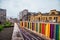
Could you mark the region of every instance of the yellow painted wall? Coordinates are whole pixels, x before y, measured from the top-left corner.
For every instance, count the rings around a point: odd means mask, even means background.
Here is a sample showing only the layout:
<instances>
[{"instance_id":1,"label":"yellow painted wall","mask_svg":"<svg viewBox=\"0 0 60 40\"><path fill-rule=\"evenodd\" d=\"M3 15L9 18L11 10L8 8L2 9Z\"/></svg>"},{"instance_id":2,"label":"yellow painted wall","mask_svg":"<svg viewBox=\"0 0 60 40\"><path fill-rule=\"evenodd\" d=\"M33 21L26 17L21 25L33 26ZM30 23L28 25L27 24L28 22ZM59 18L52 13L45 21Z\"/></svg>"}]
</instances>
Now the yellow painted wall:
<instances>
[{"instance_id":1,"label":"yellow painted wall","mask_svg":"<svg viewBox=\"0 0 60 40\"><path fill-rule=\"evenodd\" d=\"M39 20L39 17L41 21L46 21L46 16L47 18L48 22L50 20L49 17L52 17L51 21L52 20L54 20L54 17L58 17L57 22L60 22L60 16L56 15L52 15L54 14L51 12L55 12L53 13L58 14L58 12L54 10L54 11L51 11L50 10L49 15L43 15L39 14L34 16L33 14L30 18L30 21L35 21Z\"/></svg>"},{"instance_id":2,"label":"yellow painted wall","mask_svg":"<svg viewBox=\"0 0 60 40\"><path fill-rule=\"evenodd\" d=\"M60 17L59 15L57 20L58 20L59 23L60 21Z\"/></svg>"}]
</instances>

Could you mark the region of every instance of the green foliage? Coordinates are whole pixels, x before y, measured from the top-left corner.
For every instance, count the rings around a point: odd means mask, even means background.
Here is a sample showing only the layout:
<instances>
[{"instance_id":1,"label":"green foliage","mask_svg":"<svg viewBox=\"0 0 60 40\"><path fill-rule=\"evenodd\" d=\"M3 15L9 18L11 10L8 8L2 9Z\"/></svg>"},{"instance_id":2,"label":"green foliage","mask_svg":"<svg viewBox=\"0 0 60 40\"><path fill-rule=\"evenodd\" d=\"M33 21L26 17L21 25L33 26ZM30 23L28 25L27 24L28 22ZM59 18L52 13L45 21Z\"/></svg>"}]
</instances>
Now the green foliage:
<instances>
[{"instance_id":1,"label":"green foliage","mask_svg":"<svg viewBox=\"0 0 60 40\"><path fill-rule=\"evenodd\" d=\"M12 23L11 25L11 22L7 21L3 24L0 24L0 31L2 31L4 27L5 28L8 27L6 28L11 27Z\"/></svg>"},{"instance_id":2,"label":"green foliage","mask_svg":"<svg viewBox=\"0 0 60 40\"><path fill-rule=\"evenodd\" d=\"M3 26L0 24L0 31L4 30L3 29Z\"/></svg>"},{"instance_id":3,"label":"green foliage","mask_svg":"<svg viewBox=\"0 0 60 40\"><path fill-rule=\"evenodd\" d=\"M6 27L10 27L11 26L11 22L7 21L6 21L4 25Z\"/></svg>"}]
</instances>

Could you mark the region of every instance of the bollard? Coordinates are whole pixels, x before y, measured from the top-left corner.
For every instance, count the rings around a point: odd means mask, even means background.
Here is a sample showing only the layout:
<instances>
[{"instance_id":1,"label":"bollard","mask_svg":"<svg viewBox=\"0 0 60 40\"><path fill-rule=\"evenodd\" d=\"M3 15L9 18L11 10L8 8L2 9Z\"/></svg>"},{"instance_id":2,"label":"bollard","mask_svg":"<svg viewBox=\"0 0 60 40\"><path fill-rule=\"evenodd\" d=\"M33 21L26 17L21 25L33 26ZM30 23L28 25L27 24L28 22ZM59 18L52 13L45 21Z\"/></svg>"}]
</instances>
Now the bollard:
<instances>
[{"instance_id":1,"label":"bollard","mask_svg":"<svg viewBox=\"0 0 60 40\"><path fill-rule=\"evenodd\" d=\"M35 25L36 25L34 21L34 31L36 30L36 26Z\"/></svg>"},{"instance_id":2,"label":"bollard","mask_svg":"<svg viewBox=\"0 0 60 40\"><path fill-rule=\"evenodd\" d=\"M30 28L32 31L32 23L30 21Z\"/></svg>"},{"instance_id":3,"label":"bollard","mask_svg":"<svg viewBox=\"0 0 60 40\"><path fill-rule=\"evenodd\" d=\"M39 32L39 25L40 25L38 21L38 34Z\"/></svg>"},{"instance_id":4,"label":"bollard","mask_svg":"<svg viewBox=\"0 0 60 40\"><path fill-rule=\"evenodd\" d=\"M32 21L32 30L34 30L34 23Z\"/></svg>"},{"instance_id":5,"label":"bollard","mask_svg":"<svg viewBox=\"0 0 60 40\"><path fill-rule=\"evenodd\" d=\"M22 25L21 20L20 22L20 28Z\"/></svg>"},{"instance_id":6,"label":"bollard","mask_svg":"<svg viewBox=\"0 0 60 40\"><path fill-rule=\"evenodd\" d=\"M29 23L31 22L28 22L28 30L29 28Z\"/></svg>"},{"instance_id":7,"label":"bollard","mask_svg":"<svg viewBox=\"0 0 60 40\"><path fill-rule=\"evenodd\" d=\"M59 40L60 40L60 23L59 25Z\"/></svg>"},{"instance_id":8,"label":"bollard","mask_svg":"<svg viewBox=\"0 0 60 40\"><path fill-rule=\"evenodd\" d=\"M46 28L45 32L45 36L49 38L50 36L50 23L48 23L47 22L46 26L45 30Z\"/></svg>"},{"instance_id":9,"label":"bollard","mask_svg":"<svg viewBox=\"0 0 60 40\"><path fill-rule=\"evenodd\" d=\"M56 31L55 36L55 40L59 40L59 26L60 25L56 24Z\"/></svg>"},{"instance_id":10,"label":"bollard","mask_svg":"<svg viewBox=\"0 0 60 40\"><path fill-rule=\"evenodd\" d=\"M27 23L27 29L28 27L28 21L26 21Z\"/></svg>"},{"instance_id":11,"label":"bollard","mask_svg":"<svg viewBox=\"0 0 60 40\"><path fill-rule=\"evenodd\" d=\"M25 21L25 27L28 28L28 21Z\"/></svg>"},{"instance_id":12,"label":"bollard","mask_svg":"<svg viewBox=\"0 0 60 40\"><path fill-rule=\"evenodd\" d=\"M42 34L45 34L45 23L42 23Z\"/></svg>"},{"instance_id":13,"label":"bollard","mask_svg":"<svg viewBox=\"0 0 60 40\"><path fill-rule=\"evenodd\" d=\"M53 39L54 37L54 24L50 24L50 38Z\"/></svg>"},{"instance_id":14,"label":"bollard","mask_svg":"<svg viewBox=\"0 0 60 40\"><path fill-rule=\"evenodd\" d=\"M30 21L29 23L29 30L30 28Z\"/></svg>"},{"instance_id":15,"label":"bollard","mask_svg":"<svg viewBox=\"0 0 60 40\"><path fill-rule=\"evenodd\" d=\"M55 35L55 40L60 40L60 24L56 24L56 35L55 33L56 37Z\"/></svg>"},{"instance_id":16,"label":"bollard","mask_svg":"<svg viewBox=\"0 0 60 40\"><path fill-rule=\"evenodd\" d=\"M24 22L20 21L20 27L23 28L23 23Z\"/></svg>"},{"instance_id":17,"label":"bollard","mask_svg":"<svg viewBox=\"0 0 60 40\"><path fill-rule=\"evenodd\" d=\"M25 26L25 22L23 20L23 29Z\"/></svg>"},{"instance_id":18,"label":"bollard","mask_svg":"<svg viewBox=\"0 0 60 40\"><path fill-rule=\"evenodd\" d=\"M25 20L25 27L27 27L27 24Z\"/></svg>"},{"instance_id":19,"label":"bollard","mask_svg":"<svg viewBox=\"0 0 60 40\"><path fill-rule=\"evenodd\" d=\"M39 23L39 33L41 33L41 23Z\"/></svg>"},{"instance_id":20,"label":"bollard","mask_svg":"<svg viewBox=\"0 0 60 40\"><path fill-rule=\"evenodd\" d=\"M36 23L36 32L38 32L38 23Z\"/></svg>"},{"instance_id":21,"label":"bollard","mask_svg":"<svg viewBox=\"0 0 60 40\"><path fill-rule=\"evenodd\" d=\"M36 21L34 24L35 27L34 28L35 30L33 31L36 31Z\"/></svg>"},{"instance_id":22,"label":"bollard","mask_svg":"<svg viewBox=\"0 0 60 40\"><path fill-rule=\"evenodd\" d=\"M55 36L56 32L56 24L54 24L54 38L52 39L56 39L55 38L56 34Z\"/></svg>"}]
</instances>

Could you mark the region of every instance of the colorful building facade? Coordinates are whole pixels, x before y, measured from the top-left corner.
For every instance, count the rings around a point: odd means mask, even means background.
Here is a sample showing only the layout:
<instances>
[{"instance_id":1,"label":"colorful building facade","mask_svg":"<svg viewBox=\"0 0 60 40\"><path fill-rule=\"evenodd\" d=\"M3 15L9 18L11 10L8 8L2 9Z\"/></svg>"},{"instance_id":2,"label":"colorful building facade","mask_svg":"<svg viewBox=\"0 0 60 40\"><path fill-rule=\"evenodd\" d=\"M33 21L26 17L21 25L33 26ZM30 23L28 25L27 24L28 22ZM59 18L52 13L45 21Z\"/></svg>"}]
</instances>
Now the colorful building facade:
<instances>
[{"instance_id":1,"label":"colorful building facade","mask_svg":"<svg viewBox=\"0 0 60 40\"><path fill-rule=\"evenodd\" d=\"M49 13L45 13L43 14L40 12L36 14L32 14L28 17L28 21L20 21L20 27L22 28L26 28L37 33L42 34L42 36L53 40L60 40L60 12L55 10L51 10ZM55 23L54 24L54 22L55 22Z\"/></svg>"}]
</instances>

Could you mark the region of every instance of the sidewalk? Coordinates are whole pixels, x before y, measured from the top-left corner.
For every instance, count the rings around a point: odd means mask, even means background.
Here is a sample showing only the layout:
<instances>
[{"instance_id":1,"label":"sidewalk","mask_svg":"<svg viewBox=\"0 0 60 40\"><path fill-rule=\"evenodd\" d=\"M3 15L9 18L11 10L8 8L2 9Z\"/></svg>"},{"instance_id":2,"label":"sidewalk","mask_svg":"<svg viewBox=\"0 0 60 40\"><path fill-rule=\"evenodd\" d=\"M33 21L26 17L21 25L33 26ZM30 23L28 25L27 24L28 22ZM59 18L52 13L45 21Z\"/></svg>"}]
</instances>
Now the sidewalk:
<instances>
[{"instance_id":1,"label":"sidewalk","mask_svg":"<svg viewBox=\"0 0 60 40\"><path fill-rule=\"evenodd\" d=\"M20 33L20 29L18 27L17 23L14 23L14 27L12 36L12 40L24 40L22 34Z\"/></svg>"},{"instance_id":2,"label":"sidewalk","mask_svg":"<svg viewBox=\"0 0 60 40\"><path fill-rule=\"evenodd\" d=\"M0 40L11 40L13 31L13 27L8 27L10 28L4 28L0 33Z\"/></svg>"}]
</instances>

